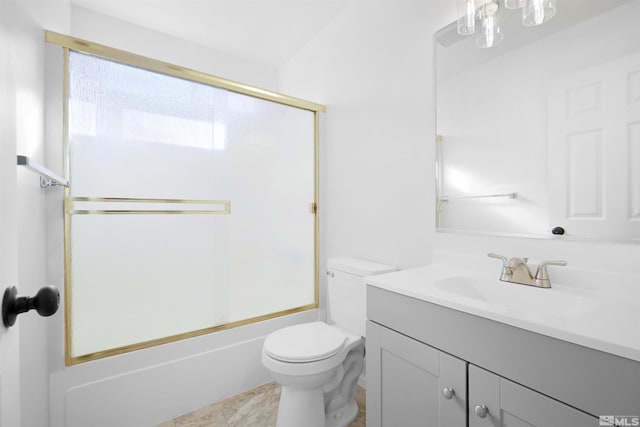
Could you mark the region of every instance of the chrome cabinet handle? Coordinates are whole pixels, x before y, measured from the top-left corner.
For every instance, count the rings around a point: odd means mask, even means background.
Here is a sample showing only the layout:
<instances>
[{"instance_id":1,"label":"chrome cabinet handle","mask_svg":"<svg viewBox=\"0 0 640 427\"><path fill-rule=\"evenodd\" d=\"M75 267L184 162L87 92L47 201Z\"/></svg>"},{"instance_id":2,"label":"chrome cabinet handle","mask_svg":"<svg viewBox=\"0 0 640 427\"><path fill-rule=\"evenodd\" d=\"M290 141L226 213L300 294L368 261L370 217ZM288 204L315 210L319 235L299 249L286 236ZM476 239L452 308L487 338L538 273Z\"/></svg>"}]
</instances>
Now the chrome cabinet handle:
<instances>
[{"instance_id":1,"label":"chrome cabinet handle","mask_svg":"<svg viewBox=\"0 0 640 427\"><path fill-rule=\"evenodd\" d=\"M476 405L474 409L476 415L481 418L485 418L489 412L489 410L486 405Z\"/></svg>"},{"instance_id":2,"label":"chrome cabinet handle","mask_svg":"<svg viewBox=\"0 0 640 427\"><path fill-rule=\"evenodd\" d=\"M455 391L451 388L447 387L444 387L442 391L443 396L448 400L451 400L454 396L455 395Z\"/></svg>"}]
</instances>

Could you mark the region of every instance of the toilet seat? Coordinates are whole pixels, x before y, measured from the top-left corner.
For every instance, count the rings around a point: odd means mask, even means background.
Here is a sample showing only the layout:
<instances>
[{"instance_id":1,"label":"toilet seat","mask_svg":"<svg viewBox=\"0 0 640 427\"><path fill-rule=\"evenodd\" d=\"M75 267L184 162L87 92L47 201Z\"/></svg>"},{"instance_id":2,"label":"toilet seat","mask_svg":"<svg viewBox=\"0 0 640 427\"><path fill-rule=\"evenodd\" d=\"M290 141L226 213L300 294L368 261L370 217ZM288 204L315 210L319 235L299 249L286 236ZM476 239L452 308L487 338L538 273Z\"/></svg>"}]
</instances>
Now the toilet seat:
<instances>
[{"instance_id":1,"label":"toilet seat","mask_svg":"<svg viewBox=\"0 0 640 427\"><path fill-rule=\"evenodd\" d=\"M263 348L265 353L269 356L280 361L292 363L301 363L317 361L329 358L337 354L344 348L347 336L337 329L322 322L313 322L287 327L279 330L269 335L265 340Z\"/></svg>"}]
</instances>

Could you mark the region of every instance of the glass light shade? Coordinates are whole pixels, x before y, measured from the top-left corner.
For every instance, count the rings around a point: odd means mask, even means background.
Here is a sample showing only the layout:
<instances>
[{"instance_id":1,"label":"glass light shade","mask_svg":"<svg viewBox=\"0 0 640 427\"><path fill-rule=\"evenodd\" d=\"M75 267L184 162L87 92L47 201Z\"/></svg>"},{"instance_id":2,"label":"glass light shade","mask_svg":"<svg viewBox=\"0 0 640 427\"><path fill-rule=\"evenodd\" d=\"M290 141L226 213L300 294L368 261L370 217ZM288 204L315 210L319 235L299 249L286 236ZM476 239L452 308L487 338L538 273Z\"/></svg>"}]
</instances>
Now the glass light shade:
<instances>
[{"instance_id":1,"label":"glass light shade","mask_svg":"<svg viewBox=\"0 0 640 427\"><path fill-rule=\"evenodd\" d=\"M458 0L458 13L457 30L460 35L469 35L475 32L476 4L476 0Z\"/></svg>"},{"instance_id":2,"label":"glass light shade","mask_svg":"<svg viewBox=\"0 0 640 427\"><path fill-rule=\"evenodd\" d=\"M509 9L516 9L521 8L525 6L526 0L505 0L504 3L505 7Z\"/></svg>"},{"instance_id":3,"label":"glass light shade","mask_svg":"<svg viewBox=\"0 0 640 427\"><path fill-rule=\"evenodd\" d=\"M481 48L487 48L494 47L502 41L504 37L499 24L499 6L497 0L495 0L485 4L479 8L479 28L476 34L476 45Z\"/></svg>"},{"instance_id":4,"label":"glass light shade","mask_svg":"<svg viewBox=\"0 0 640 427\"><path fill-rule=\"evenodd\" d=\"M552 18L556 12L556 0L526 0L523 10L523 19L522 21L525 26L534 26L542 24Z\"/></svg>"}]
</instances>

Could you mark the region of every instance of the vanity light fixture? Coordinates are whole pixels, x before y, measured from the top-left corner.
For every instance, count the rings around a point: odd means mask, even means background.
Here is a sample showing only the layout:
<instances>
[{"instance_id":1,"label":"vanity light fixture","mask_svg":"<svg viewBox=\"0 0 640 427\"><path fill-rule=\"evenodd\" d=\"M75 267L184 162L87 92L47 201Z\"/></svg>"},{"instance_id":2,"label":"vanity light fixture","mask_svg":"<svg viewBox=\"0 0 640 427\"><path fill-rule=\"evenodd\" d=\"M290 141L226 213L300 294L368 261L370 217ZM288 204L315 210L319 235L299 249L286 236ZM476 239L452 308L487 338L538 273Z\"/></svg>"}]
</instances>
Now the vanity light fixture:
<instances>
[{"instance_id":1,"label":"vanity light fixture","mask_svg":"<svg viewBox=\"0 0 640 427\"><path fill-rule=\"evenodd\" d=\"M487 48L495 46L501 42L504 37L499 24L499 7L498 0L495 0L486 2L478 7L479 30L476 34L476 45L481 48Z\"/></svg>"},{"instance_id":2,"label":"vanity light fixture","mask_svg":"<svg viewBox=\"0 0 640 427\"><path fill-rule=\"evenodd\" d=\"M523 24L526 26L537 26L551 19L556 14L556 0L525 0L523 8Z\"/></svg>"},{"instance_id":3,"label":"vanity light fixture","mask_svg":"<svg viewBox=\"0 0 640 427\"><path fill-rule=\"evenodd\" d=\"M459 17L457 23L458 33L461 35L467 35L474 34L475 32L476 15L477 11L476 6L476 0L458 0L458 15Z\"/></svg>"},{"instance_id":4,"label":"vanity light fixture","mask_svg":"<svg viewBox=\"0 0 640 427\"><path fill-rule=\"evenodd\" d=\"M522 9L522 21L524 26L534 26L542 24L552 18L556 11L556 0L458 0L458 15L457 28L460 35L476 34L476 45L481 48L493 47L500 43L504 37L499 24L501 6L510 9Z\"/></svg>"}]
</instances>

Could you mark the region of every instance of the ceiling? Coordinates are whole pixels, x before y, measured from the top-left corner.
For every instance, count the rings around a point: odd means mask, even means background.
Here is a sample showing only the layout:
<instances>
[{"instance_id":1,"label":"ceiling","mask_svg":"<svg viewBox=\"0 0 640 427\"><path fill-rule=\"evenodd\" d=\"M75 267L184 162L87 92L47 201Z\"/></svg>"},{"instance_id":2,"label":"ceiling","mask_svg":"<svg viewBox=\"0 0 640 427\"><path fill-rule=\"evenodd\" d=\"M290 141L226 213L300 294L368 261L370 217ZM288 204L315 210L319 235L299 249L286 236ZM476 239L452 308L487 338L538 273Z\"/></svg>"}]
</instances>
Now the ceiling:
<instances>
[{"instance_id":1,"label":"ceiling","mask_svg":"<svg viewBox=\"0 0 640 427\"><path fill-rule=\"evenodd\" d=\"M181 39L230 55L270 67L277 68L290 58L312 39L335 17L343 10L350 0L71 0L72 4Z\"/></svg>"}]
</instances>

